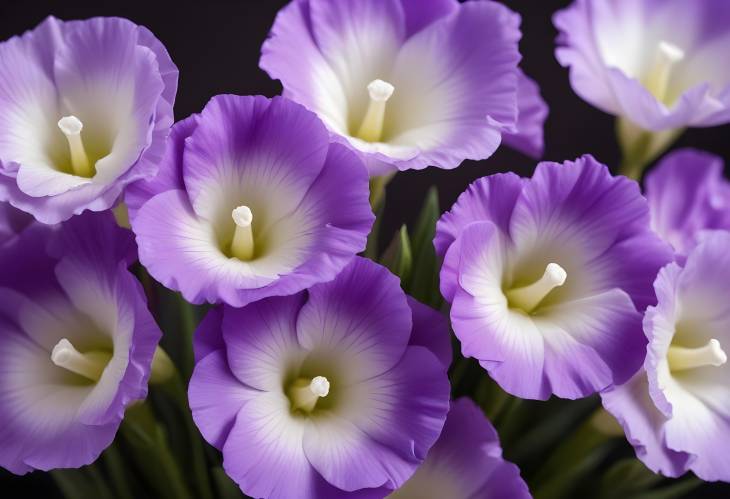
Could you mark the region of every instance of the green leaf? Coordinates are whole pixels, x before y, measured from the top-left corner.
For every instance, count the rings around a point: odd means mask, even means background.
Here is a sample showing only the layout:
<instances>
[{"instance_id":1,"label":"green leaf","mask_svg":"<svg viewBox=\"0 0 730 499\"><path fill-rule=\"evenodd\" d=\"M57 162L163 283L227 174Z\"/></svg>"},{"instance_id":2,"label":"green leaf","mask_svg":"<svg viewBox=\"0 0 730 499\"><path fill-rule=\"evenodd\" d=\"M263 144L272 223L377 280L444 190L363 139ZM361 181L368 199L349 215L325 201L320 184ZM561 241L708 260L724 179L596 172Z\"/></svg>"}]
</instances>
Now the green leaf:
<instances>
[{"instance_id":1,"label":"green leaf","mask_svg":"<svg viewBox=\"0 0 730 499\"><path fill-rule=\"evenodd\" d=\"M535 487L533 497L537 499L560 499L569 496L570 491L580 480L595 469L605 457L611 448L610 436L597 430L589 418L568 437L562 443L542 466L534 479Z\"/></svg>"},{"instance_id":2,"label":"green leaf","mask_svg":"<svg viewBox=\"0 0 730 499\"><path fill-rule=\"evenodd\" d=\"M634 496L630 499L675 499L685 497L690 492L703 485L702 481L694 477L691 477L677 482L671 485L647 492Z\"/></svg>"},{"instance_id":3,"label":"green leaf","mask_svg":"<svg viewBox=\"0 0 730 499\"><path fill-rule=\"evenodd\" d=\"M214 467L212 471L213 480L217 489L218 494L216 497L219 499L240 499L244 496L238 487L225 472L221 467Z\"/></svg>"},{"instance_id":4,"label":"green leaf","mask_svg":"<svg viewBox=\"0 0 730 499\"><path fill-rule=\"evenodd\" d=\"M405 283L404 288L409 294L418 300L435 308L440 308L442 300L439 288L439 275L440 267L433 244L436 223L440 216L438 193L436 188L432 187L428 193L423 207L411 236L413 263L410 279Z\"/></svg>"},{"instance_id":5,"label":"green leaf","mask_svg":"<svg viewBox=\"0 0 730 499\"><path fill-rule=\"evenodd\" d=\"M106 449L102 455L102 461L105 469L109 476L111 485L116 494L119 499L135 499L130 487L130 482L125 465L124 461L119 450L118 443L116 442Z\"/></svg>"},{"instance_id":6,"label":"green leaf","mask_svg":"<svg viewBox=\"0 0 730 499\"><path fill-rule=\"evenodd\" d=\"M412 256L410 240L406 226L404 224L395 236L383 255L381 262L384 265L392 272L400 278L402 284L407 282L411 272L412 264Z\"/></svg>"},{"instance_id":7,"label":"green leaf","mask_svg":"<svg viewBox=\"0 0 730 499\"><path fill-rule=\"evenodd\" d=\"M647 490L659 483L663 478L662 476L655 474L636 458L627 458L618 461L604 473L601 483L601 489L600 499L620 499L629 497L633 494Z\"/></svg>"},{"instance_id":8,"label":"green leaf","mask_svg":"<svg viewBox=\"0 0 730 499\"><path fill-rule=\"evenodd\" d=\"M374 212L376 218L370 233L368 236L365 250L363 256L372 260L377 260L379 255L379 247L381 226L386 202L384 198Z\"/></svg>"},{"instance_id":9,"label":"green leaf","mask_svg":"<svg viewBox=\"0 0 730 499\"><path fill-rule=\"evenodd\" d=\"M97 499L98 495L95 485L91 477L86 475L81 469L65 469L63 470L54 470L50 472L53 479L65 498L70 499Z\"/></svg>"},{"instance_id":10,"label":"green leaf","mask_svg":"<svg viewBox=\"0 0 730 499\"><path fill-rule=\"evenodd\" d=\"M435 232L435 226L440 216L440 210L439 205L438 192L436 187L432 187L428 192L421 212L415 226L412 236L413 247L415 251L419 251L425 247L433 249L432 243Z\"/></svg>"},{"instance_id":11,"label":"green leaf","mask_svg":"<svg viewBox=\"0 0 730 499\"><path fill-rule=\"evenodd\" d=\"M164 428L157 423L150 407L143 403L132 406L128 409L121 426L121 432L133 455L133 462L146 479L146 485L157 493L155 497L171 499L193 499L180 467L173 456L169 446Z\"/></svg>"}]
</instances>

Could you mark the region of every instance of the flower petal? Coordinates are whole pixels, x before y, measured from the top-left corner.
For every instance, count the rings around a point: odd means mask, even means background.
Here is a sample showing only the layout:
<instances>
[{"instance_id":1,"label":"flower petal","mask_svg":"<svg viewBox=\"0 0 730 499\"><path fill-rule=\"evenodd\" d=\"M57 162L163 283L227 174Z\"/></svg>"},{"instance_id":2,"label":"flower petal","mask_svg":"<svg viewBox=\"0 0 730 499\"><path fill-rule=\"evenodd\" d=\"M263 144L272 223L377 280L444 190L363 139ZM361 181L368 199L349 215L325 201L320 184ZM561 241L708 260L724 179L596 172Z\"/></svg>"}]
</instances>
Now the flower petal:
<instances>
[{"instance_id":1,"label":"flower petal","mask_svg":"<svg viewBox=\"0 0 730 499\"><path fill-rule=\"evenodd\" d=\"M392 119L389 134L392 138L387 141L390 145L418 148L422 154L411 160L393 161L398 169L420 169L430 165L446 168L455 168L465 159L483 159L490 156L501 143L501 129L512 130L517 123L517 65L520 56L516 46L519 39L519 17L497 2L468 2L460 5L457 14L441 18L407 40L401 50L395 63L392 83L397 90L388 104Z\"/></svg>"},{"instance_id":2,"label":"flower petal","mask_svg":"<svg viewBox=\"0 0 730 499\"><path fill-rule=\"evenodd\" d=\"M411 475L440 433L448 406L449 385L441 365L429 351L421 347L409 347L400 364L386 373L348 387L338 407L319 418L313 418L304 438L305 453L312 464L330 483L344 490L378 487L397 488Z\"/></svg>"},{"instance_id":3,"label":"flower petal","mask_svg":"<svg viewBox=\"0 0 730 499\"><path fill-rule=\"evenodd\" d=\"M492 221L504 234L509 234L510 220L514 210L515 204L525 185L525 180L512 172L492 175L477 180L471 184L465 192L461 194L451 209L443 214L437 223L436 232L434 243L437 253L442 256L466 226L473 222Z\"/></svg>"},{"instance_id":4,"label":"flower petal","mask_svg":"<svg viewBox=\"0 0 730 499\"><path fill-rule=\"evenodd\" d=\"M328 150L328 133L316 116L301 106L279 97L270 100L263 97L244 97L223 95L214 97L206 106L199 118L197 127L186 141L183 165L183 175L185 186L194 210L198 216L220 227L231 222L231 210L243 204L252 209L260 231L264 231L272 224L294 212L309 188L322 170Z\"/></svg>"},{"instance_id":5,"label":"flower petal","mask_svg":"<svg viewBox=\"0 0 730 499\"><path fill-rule=\"evenodd\" d=\"M546 308L535 321L545 341L545 347L550 353L546 355L545 372L556 395L565 398L577 398L586 396L601 390L612 384L625 383L641 366L645 353L646 338L642 333L641 314L636 311L628 295L623 290L613 289L604 293Z\"/></svg>"},{"instance_id":6,"label":"flower petal","mask_svg":"<svg viewBox=\"0 0 730 499\"><path fill-rule=\"evenodd\" d=\"M309 291L309 298L300 313L297 325L299 343L306 351L327 352L346 366L352 381L368 379L388 371L399 361L408 343L412 326L411 312L405 296L400 287L398 279L384 268L368 260L358 257L342 271L334 281L313 286Z\"/></svg>"},{"instance_id":7,"label":"flower petal","mask_svg":"<svg viewBox=\"0 0 730 499\"><path fill-rule=\"evenodd\" d=\"M721 158L701 151L690 149L684 149L670 153L653 169L647 175L645 181L646 195L650 208L652 228L674 247L677 253L684 256L698 243L700 231L708 229L730 229L730 184L723 179L723 163Z\"/></svg>"},{"instance_id":8,"label":"flower petal","mask_svg":"<svg viewBox=\"0 0 730 499\"><path fill-rule=\"evenodd\" d=\"M645 371L642 369L630 380L625 384L601 393L603 405L618 421L624 429L628 441L634 446L638 458L643 462L653 471L666 476L677 477L685 473L689 466L692 457L685 452L677 452L667 447L664 434L664 424L667 420L663 415L654 405L649 395L649 388Z\"/></svg>"},{"instance_id":9,"label":"flower petal","mask_svg":"<svg viewBox=\"0 0 730 499\"><path fill-rule=\"evenodd\" d=\"M446 369L451 365L452 359L452 354L450 329L447 318L441 313L428 306L421 303L409 296L408 303L411 309L413 318L413 330L411 336L409 345L421 346L426 348L432 352L440 361Z\"/></svg>"},{"instance_id":10,"label":"flower petal","mask_svg":"<svg viewBox=\"0 0 730 499\"><path fill-rule=\"evenodd\" d=\"M537 83L528 77L519 69L517 92L518 116L515 133L504 132L503 137L503 143L535 159L540 158L544 151L544 132L543 127L548 115L548 106L541 96Z\"/></svg>"},{"instance_id":11,"label":"flower petal","mask_svg":"<svg viewBox=\"0 0 730 499\"><path fill-rule=\"evenodd\" d=\"M223 350L215 350L196 362L195 368L189 384L188 393L192 415L196 425L206 440L217 449L222 449L236 420L237 415L244 405L257 392L245 387L231 372Z\"/></svg>"},{"instance_id":12,"label":"flower petal","mask_svg":"<svg viewBox=\"0 0 730 499\"><path fill-rule=\"evenodd\" d=\"M289 401L283 394L267 392L262 392L251 398L239 413L223 447L223 466L226 472L241 488L249 496L276 499L288 499L294 497L317 497L316 483L319 478L305 456L302 445L306 425L304 420L293 418L290 413Z\"/></svg>"},{"instance_id":13,"label":"flower petal","mask_svg":"<svg viewBox=\"0 0 730 499\"><path fill-rule=\"evenodd\" d=\"M304 352L297 341L297 319L305 298L302 293L294 296L270 298L259 301L243 308L225 307L222 326L228 361L232 373L244 384L252 388L266 391L281 392L287 376L301 363Z\"/></svg>"}]
</instances>

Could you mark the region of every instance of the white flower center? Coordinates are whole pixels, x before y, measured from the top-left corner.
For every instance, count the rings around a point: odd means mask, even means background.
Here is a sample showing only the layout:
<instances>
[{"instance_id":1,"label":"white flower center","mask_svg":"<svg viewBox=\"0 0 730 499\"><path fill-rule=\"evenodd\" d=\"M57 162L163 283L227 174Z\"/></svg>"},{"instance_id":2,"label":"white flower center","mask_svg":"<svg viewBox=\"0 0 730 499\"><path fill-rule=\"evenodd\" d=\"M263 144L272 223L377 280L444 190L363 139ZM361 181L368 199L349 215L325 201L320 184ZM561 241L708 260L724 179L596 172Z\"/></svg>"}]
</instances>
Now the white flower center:
<instances>
[{"instance_id":1,"label":"white flower center","mask_svg":"<svg viewBox=\"0 0 730 499\"><path fill-rule=\"evenodd\" d=\"M376 79L369 83L367 87L370 99L368 108L356 136L361 139L368 142L379 142L382 136L387 102L391 97L395 91L395 87L391 84L380 79Z\"/></svg>"},{"instance_id":2,"label":"white flower center","mask_svg":"<svg viewBox=\"0 0 730 499\"><path fill-rule=\"evenodd\" d=\"M70 115L61 118L58 122L58 127L64 134L68 142L71 159L71 166L74 174L78 176L89 177L93 177L93 171L82 141L81 132L83 128L83 124L77 117Z\"/></svg>"},{"instance_id":3,"label":"white flower center","mask_svg":"<svg viewBox=\"0 0 730 499\"><path fill-rule=\"evenodd\" d=\"M316 376L311 379L301 378L297 379L291 386L288 394L294 409L298 409L307 412L311 412L315 407L319 399L328 396L330 389L330 382L325 376Z\"/></svg>"},{"instance_id":4,"label":"white flower center","mask_svg":"<svg viewBox=\"0 0 730 499\"><path fill-rule=\"evenodd\" d=\"M556 263L549 263L546 267L545 271L542 277L535 282L526 286L510 290L505 293L511 307L521 309L527 313L532 312L549 293L554 289L563 285L567 278L567 273L561 266Z\"/></svg>"},{"instance_id":5,"label":"white flower center","mask_svg":"<svg viewBox=\"0 0 730 499\"><path fill-rule=\"evenodd\" d=\"M705 345L698 348L688 348L676 346L670 346L667 356L669 367L671 371L676 371L692 369L700 367L713 366L718 367L724 365L727 361L727 356L717 339L712 339Z\"/></svg>"},{"instance_id":6,"label":"white flower center","mask_svg":"<svg viewBox=\"0 0 730 499\"><path fill-rule=\"evenodd\" d=\"M255 249L252 225L253 219L253 214L249 207L245 206L239 206L232 211L232 217L236 226L231 246L231 255L243 261L251 260L254 257Z\"/></svg>"},{"instance_id":7,"label":"white flower center","mask_svg":"<svg viewBox=\"0 0 730 499\"><path fill-rule=\"evenodd\" d=\"M109 352L94 351L83 353L79 352L68 339L63 338L53 348L51 354L51 360L55 365L95 382L99 380L111 357Z\"/></svg>"},{"instance_id":8,"label":"white flower center","mask_svg":"<svg viewBox=\"0 0 730 499\"><path fill-rule=\"evenodd\" d=\"M669 83L674 66L684 58L685 54L679 47L665 41L661 41L658 45L654 64L650 71L645 79L645 86L659 101L669 104L667 92L669 87Z\"/></svg>"}]
</instances>

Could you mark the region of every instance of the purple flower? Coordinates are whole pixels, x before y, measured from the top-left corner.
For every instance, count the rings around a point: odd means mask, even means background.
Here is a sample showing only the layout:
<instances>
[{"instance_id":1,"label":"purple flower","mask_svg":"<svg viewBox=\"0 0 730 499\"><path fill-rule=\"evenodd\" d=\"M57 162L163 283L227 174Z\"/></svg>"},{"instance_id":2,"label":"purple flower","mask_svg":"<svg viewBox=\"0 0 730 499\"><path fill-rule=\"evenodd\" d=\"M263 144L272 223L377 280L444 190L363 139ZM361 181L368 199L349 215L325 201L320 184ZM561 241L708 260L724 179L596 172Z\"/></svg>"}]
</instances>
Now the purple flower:
<instances>
[{"instance_id":1,"label":"purple flower","mask_svg":"<svg viewBox=\"0 0 730 499\"><path fill-rule=\"evenodd\" d=\"M425 461L404 486L389 496L390 499L464 498L493 499L530 499L531 496L517 466L503 459L497 432L482 412L470 399L462 398L452 402L443 431L437 442L431 449Z\"/></svg>"},{"instance_id":2,"label":"purple flower","mask_svg":"<svg viewBox=\"0 0 730 499\"><path fill-rule=\"evenodd\" d=\"M368 179L366 170L357 156L341 145L331 144L325 127L313 113L284 98L244 97L227 95L214 97L202 112L175 125L158 175L154 180L137 183L129 189L126 200L139 247L140 260L154 277L169 288L180 291L187 300L194 303L222 301L233 306L241 306L264 297L294 294L316 283L331 280L364 247L373 219L368 200Z\"/></svg>"},{"instance_id":3,"label":"purple flower","mask_svg":"<svg viewBox=\"0 0 730 499\"><path fill-rule=\"evenodd\" d=\"M126 185L136 180L154 175L164 148L164 142L173 121L172 107L176 93L178 72L162 44L146 29L121 18L96 18L85 21L64 22L50 17L32 31L4 42L0 46L0 197L45 223L58 223L86 210L104 211L113 205Z\"/></svg>"},{"instance_id":4,"label":"purple flower","mask_svg":"<svg viewBox=\"0 0 730 499\"><path fill-rule=\"evenodd\" d=\"M196 365L188 393L194 419L206 440L223 452L223 467L248 496L268 498L383 497L403 484L411 476L441 432L448 408L450 387L446 374L450 353L448 329L445 318L422 304L407 300L396 277L370 260L356 258L335 280L311 287L308 291L292 296L267 298L239 309L226 306L210 311L196 334Z\"/></svg>"},{"instance_id":5,"label":"purple flower","mask_svg":"<svg viewBox=\"0 0 730 499\"><path fill-rule=\"evenodd\" d=\"M707 234L703 241L690 252L684 268L673 262L663 268L655 282L658 304L648 309L644 321L644 330L649 342L644 368L626 384L602 394L604 407L618 418L640 459L652 470L674 478L691 469L701 479L730 481L730 462L727 458L727 450L730 445L730 368L725 351L730 343L730 232L714 231Z\"/></svg>"},{"instance_id":6,"label":"purple flower","mask_svg":"<svg viewBox=\"0 0 730 499\"><path fill-rule=\"evenodd\" d=\"M716 229L730 229L730 184L723 176L724 165L722 159L711 154L690 149L684 149L669 154L645 178L645 192L650 208L652 228L668 242L672 245L681 260L697 243L702 231Z\"/></svg>"},{"instance_id":7,"label":"purple flower","mask_svg":"<svg viewBox=\"0 0 730 499\"><path fill-rule=\"evenodd\" d=\"M131 233L118 227L109 213L81 215L55 228L33 224L0 249L0 443L0 466L18 474L38 469L77 467L91 463L112 441L129 403L145 397L152 358L161 334L148 310L142 289L127 268L136 255Z\"/></svg>"},{"instance_id":8,"label":"purple flower","mask_svg":"<svg viewBox=\"0 0 730 499\"><path fill-rule=\"evenodd\" d=\"M443 168L455 168L465 159L485 159L493 154L505 134L507 142L529 154L542 154L542 126L547 114L547 107L540 97L538 87L519 70L520 17L501 4L487 0L474 0L463 3L453 0L294 0L279 13L262 51L260 66L273 78L281 80L285 95L317 113L337 140L363 155L371 175L379 175L397 170L422 169L431 165Z\"/></svg>"},{"instance_id":9,"label":"purple flower","mask_svg":"<svg viewBox=\"0 0 730 499\"><path fill-rule=\"evenodd\" d=\"M623 177L612 177L607 168L587 155L571 163L539 163L531 180L510 173L494 175L476 181L439 220L434 243L439 254L445 256L441 274L441 292L452 305L451 320L465 356L474 357L506 391L523 398L547 399L551 394L566 398L582 397L628 379L639 368L645 352L640 312L655 300L651 285L659 268L671 259L671 249L650 230L648 207L636 183Z\"/></svg>"},{"instance_id":10,"label":"purple flower","mask_svg":"<svg viewBox=\"0 0 730 499\"><path fill-rule=\"evenodd\" d=\"M624 117L645 130L657 131L719 125L730 121L730 74L719 61L725 60L730 42L730 5L723 0L690 1L638 0L627 2L607 2L603 0L575 0L573 5L555 15L554 23L560 32L556 54L560 64L569 67L572 87L582 98L605 112Z\"/></svg>"}]
</instances>

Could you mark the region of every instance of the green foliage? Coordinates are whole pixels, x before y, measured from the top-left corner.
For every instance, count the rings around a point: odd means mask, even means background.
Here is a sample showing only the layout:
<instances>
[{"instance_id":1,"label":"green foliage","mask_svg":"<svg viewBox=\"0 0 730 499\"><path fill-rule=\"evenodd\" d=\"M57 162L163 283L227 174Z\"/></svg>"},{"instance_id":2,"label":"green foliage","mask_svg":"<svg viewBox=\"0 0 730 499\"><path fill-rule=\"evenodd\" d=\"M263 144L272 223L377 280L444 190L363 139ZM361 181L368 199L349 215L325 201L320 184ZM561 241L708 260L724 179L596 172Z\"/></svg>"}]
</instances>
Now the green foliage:
<instances>
[{"instance_id":1,"label":"green foliage","mask_svg":"<svg viewBox=\"0 0 730 499\"><path fill-rule=\"evenodd\" d=\"M401 285L404 291L416 299L435 308L440 308L442 301L439 289L439 263L433 245L436 222L440 216L440 212L437 189L433 187L428 193L421 212L411 232L404 224L386 249L379 261L388 268L401 279Z\"/></svg>"}]
</instances>

